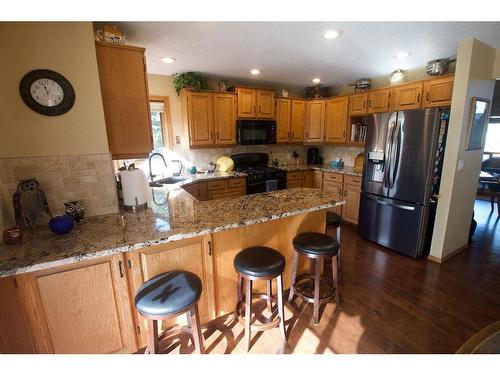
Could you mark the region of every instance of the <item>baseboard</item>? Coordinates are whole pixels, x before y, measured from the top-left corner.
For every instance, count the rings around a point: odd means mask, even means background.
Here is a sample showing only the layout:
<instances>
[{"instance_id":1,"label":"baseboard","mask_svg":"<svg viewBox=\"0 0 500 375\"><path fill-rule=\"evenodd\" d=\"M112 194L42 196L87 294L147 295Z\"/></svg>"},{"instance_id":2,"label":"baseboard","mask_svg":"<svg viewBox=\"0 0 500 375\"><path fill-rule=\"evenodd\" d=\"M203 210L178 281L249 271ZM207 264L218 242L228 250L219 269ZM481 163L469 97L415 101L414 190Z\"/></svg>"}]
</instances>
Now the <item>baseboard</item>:
<instances>
[{"instance_id":1,"label":"baseboard","mask_svg":"<svg viewBox=\"0 0 500 375\"><path fill-rule=\"evenodd\" d=\"M453 251L449 254L442 258L440 258L430 255L427 258L427 259L441 264L445 262L460 252L469 248L468 244L467 244Z\"/></svg>"}]
</instances>

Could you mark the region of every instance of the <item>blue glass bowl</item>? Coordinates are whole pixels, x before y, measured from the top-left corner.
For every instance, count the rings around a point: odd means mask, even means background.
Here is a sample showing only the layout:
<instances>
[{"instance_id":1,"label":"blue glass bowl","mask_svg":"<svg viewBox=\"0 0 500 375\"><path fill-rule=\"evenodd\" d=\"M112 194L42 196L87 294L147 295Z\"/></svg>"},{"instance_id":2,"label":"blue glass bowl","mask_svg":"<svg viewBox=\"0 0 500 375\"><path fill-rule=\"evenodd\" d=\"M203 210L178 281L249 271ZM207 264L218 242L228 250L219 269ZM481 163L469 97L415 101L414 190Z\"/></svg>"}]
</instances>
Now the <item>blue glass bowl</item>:
<instances>
[{"instance_id":1,"label":"blue glass bowl","mask_svg":"<svg viewBox=\"0 0 500 375\"><path fill-rule=\"evenodd\" d=\"M65 215L61 215L53 217L49 222L49 229L56 234L61 235L63 235L69 233L73 229L74 225L75 225L73 216L66 214Z\"/></svg>"}]
</instances>

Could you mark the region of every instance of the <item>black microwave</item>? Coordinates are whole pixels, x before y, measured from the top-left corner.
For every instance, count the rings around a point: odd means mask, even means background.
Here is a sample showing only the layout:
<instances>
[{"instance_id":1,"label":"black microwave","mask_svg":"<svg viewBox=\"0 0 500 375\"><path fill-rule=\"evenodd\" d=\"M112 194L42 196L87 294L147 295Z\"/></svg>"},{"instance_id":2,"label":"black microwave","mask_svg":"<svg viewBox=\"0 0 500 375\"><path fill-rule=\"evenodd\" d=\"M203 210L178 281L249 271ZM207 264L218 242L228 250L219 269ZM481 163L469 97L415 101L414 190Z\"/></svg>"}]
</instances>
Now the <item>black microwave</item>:
<instances>
[{"instance_id":1,"label":"black microwave","mask_svg":"<svg viewBox=\"0 0 500 375\"><path fill-rule=\"evenodd\" d=\"M276 121L262 120L237 120L236 124L237 128L237 144L242 145L276 144Z\"/></svg>"}]
</instances>

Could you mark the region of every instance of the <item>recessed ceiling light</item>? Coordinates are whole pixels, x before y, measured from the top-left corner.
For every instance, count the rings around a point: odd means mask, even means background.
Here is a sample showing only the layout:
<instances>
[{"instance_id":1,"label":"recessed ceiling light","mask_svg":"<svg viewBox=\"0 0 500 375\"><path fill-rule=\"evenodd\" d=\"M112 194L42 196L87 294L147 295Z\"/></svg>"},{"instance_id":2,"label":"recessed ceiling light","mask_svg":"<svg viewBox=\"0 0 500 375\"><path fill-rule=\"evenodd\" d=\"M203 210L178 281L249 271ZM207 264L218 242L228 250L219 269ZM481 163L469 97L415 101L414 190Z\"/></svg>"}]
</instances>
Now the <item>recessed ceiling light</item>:
<instances>
[{"instance_id":1,"label":"recessed ceiling light","mask_svg":"<svg viewBox=\"0 0 500 375\"><path fill-rule=\"evenodd\" d=\"M259 69L253 69L249 72L253 75L259 75L261 73Z\"/></svg>"},{"instance_id":2,"label":"recessed ceiling light","mask_svg":"<svg viewBox=\"0 0 500 375\"><path fill-rule=\"evenodd\" d=\"M171 63L175 62L176 60L175 58L171 57L164 57L160 59L162 60L161 61L168 64Z\"/></svg>"},{"instance_id":3,"label":"recessed ceiling light","mask_svg":"<svg viewBox=\"0 0 500 375\"><path fill-rule=\"evenodd\" d=\"M407 52L403 51L398 53L394 56L394 57L398 59L402 59L406 58L410 56L410 52Z\"/></svg>"},{"instance_id":4,"label":"recessed ceiling light","mask_svg":"<svg viewBox=\"0 0 500 375\"><path fill-rule=\"evenodd\" d=\"M342 33L342 31L335 29L331 29L333 30L328 30L323 33L323 38L328 39L334 39L339 37Z\"/></svg>"},{"instance_id":5,"label":"recessed ceiling light","mask_svg":"<svg viewBox=\"0 0 500 375\"><path fill-rule=\"evenodd\" d=\"M313 78L312 81L314 83L320 83L321 81L321 79L319 78Z\"/></svg>"}]
</instances>

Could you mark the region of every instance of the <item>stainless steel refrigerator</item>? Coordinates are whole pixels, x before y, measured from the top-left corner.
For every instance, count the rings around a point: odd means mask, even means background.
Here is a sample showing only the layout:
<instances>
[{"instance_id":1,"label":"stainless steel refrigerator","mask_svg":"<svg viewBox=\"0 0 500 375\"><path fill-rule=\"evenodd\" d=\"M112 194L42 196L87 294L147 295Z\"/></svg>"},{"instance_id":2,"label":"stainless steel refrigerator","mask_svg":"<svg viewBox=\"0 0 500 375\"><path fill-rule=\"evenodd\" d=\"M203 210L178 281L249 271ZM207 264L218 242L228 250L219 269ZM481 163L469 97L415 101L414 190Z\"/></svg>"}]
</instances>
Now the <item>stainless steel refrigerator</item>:
<instances>
[{"instance_id":1,"label":"stainless steel refrigerator","mask_svg":"<svg viewBox=\"0 0 500 375\"><path fill-rule=\"evenodd\" d=\"M405 255L416 257L428 254L431 240L443 158L449 112L439 108L370 114L368 125L364 156L364 166L358 228L361 236Z\"/></svg>"}]
</instances>

